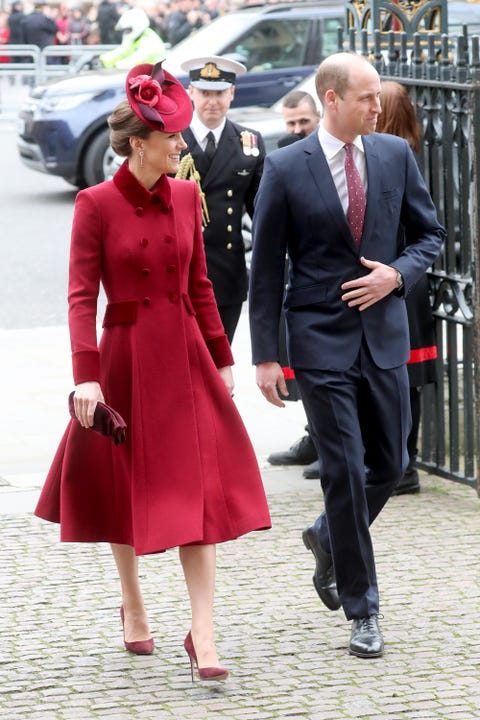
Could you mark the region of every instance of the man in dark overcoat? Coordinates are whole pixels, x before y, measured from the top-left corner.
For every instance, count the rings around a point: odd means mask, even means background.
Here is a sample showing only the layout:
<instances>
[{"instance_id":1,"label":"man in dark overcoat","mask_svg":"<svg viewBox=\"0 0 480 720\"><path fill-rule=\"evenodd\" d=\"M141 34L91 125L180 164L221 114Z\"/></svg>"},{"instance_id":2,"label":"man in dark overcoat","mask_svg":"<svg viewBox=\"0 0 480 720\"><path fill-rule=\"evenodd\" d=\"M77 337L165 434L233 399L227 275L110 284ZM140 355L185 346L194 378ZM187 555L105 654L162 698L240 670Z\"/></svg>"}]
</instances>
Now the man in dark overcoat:
<instances>
[{"instance_id":1,"label":"man in dark overcoat","mask_svg":"<svg viewBox=\"0 0 480 720\"><path fill-rule=\"evenodd\" d=\"M23 42L27 44L36 45L41 49L47 46L54 44L58 28L54 20L47 16L44 12L48 5L42 0L36 0L33 11L23 17L22 24Z\"/></svg>"},{"instance_id":2,"label":"man in dark overcoat","mask_svg":"<svg viewBox=\"0 0 480 720\"><path fill-rule=\"evenodd\" d=\"M232 342L243 304L247 296L248 279L245 258L245 248L242 233L242 217L245 210L252 216L254 200L260 181L265 154L264 142L259 134L227 119L226 115L234 96L236 76L245 72L246 68L241 64L229 59L214 56L193 59L182 64L182 68L189 73L190 93L194 106L192 125L182 134L188 147L186 153L190 155L200 176L201 190L205 195L206 210L204 236L208 275L212 283L220 315L228 338Z\"/></svg>"},{"instance_id":3,"label":"man in dark overcoat","mask_svg":"<svg viewBox=\"0 0 480 720\"><path fill-rule=\"evenodd\" d=\"M24 16L22 3L17 1L12 3L10 13L8 17L8 26L10 33L8 42L13 45L18 44L23 44L23 38L22 21ZM16 57L14 62L20 62Z\"/></svg>"}]
</instances>

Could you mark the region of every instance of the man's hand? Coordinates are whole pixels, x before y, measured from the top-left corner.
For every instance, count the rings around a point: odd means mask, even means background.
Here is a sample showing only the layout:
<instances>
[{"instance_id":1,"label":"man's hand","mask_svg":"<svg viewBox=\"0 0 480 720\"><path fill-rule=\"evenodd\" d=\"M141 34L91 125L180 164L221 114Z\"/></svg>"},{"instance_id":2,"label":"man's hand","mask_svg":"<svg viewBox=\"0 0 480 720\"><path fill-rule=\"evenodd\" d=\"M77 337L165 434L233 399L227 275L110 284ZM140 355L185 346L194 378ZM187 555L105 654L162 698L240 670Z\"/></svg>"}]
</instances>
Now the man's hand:
<instances>
[{"instance_id":1,"label":"man's hand","mask_svg":"<svg viewBox=\"0 0 480 720\"><path fill-rule=\"evenodd\" d=\"M360 260L363 265L371 270L369 274L347 282L342 285L342 290L347 291L343 294L341 299L347 303L349 307L357 307L362 311L374 304L389 294L397 288L397 270L394 268L376 261L372 261L367 259L362 256Z\"/></svg>"},{"instance_id":2,"label":"man's hand","mask_svg":"<svg viewBox=\"0 0 480 720\"><path fill-rule=\"evenodd\" d=\"M262 393L267 400L278 407L285 407L285 403L281 399L278 393L278 389L283 395L288 396L288 392L284 376L279 362L265 362L257 364L256 369L256 382Z\"/></svg>"}]
</instances>

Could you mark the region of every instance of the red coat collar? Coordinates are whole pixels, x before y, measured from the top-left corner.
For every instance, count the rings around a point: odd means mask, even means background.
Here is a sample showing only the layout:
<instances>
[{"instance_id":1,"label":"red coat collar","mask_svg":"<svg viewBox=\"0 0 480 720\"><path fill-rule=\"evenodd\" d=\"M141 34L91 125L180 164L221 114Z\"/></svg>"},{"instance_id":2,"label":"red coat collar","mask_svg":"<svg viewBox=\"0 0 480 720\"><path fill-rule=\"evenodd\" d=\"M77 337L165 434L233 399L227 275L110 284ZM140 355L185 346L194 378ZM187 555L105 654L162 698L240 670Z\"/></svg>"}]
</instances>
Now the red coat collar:
<instances>
[{"instance_id":1,"label":"red coat collar","mask_svg":"<svg viewBox=\"0 0 480 720\"><path fill-rule=\"evenodd\" d=\"M162 174L156 183L152 191L143 186L130 171L128 167L128 162L126 159L113 178L113 182L117 188L129 203L136 207L145 207L151 203L160 202L167 210L171 208L171 190L169 180L165 174Z\"/></svg>"}]
</instances>

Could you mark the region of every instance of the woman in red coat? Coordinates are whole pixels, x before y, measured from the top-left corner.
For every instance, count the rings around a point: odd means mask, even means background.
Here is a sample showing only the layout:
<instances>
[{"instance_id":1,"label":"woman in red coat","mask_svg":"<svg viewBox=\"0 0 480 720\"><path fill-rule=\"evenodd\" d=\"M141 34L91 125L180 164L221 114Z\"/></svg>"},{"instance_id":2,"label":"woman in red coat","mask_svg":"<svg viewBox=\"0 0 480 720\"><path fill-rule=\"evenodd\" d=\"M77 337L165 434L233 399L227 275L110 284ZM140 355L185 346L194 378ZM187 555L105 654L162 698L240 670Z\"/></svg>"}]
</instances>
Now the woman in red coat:
<instances>
[{"instance_id":1,"label":"woman in red coat","mask_svg":"<svg viewBox=\"0 0 480 720\"><path fill-rule=\"evenodd\" d=\"M185 89L159 65L138 65L127 75L127 100L120 104L109 118L112 148L127 159L112 180L80 192L76 200L71 243L69 285L69 321L75 386L74 405L76 418L70 422L58 449L36 509L37 516L60 523L62 541L110 542L121 580L125 648L143 654L154 651L138 579L138 555L161 552L178 545L191 603L192 622L184 645L192 664L196 664L202 679L224 679L229 674L219 666L214 640L213 613L216 544L258 529L270 528L270 517L254 451L232 399L232 356L207 275L201 228L201 205L196 183L168 178L176 173L185 144L180 132L189 125L193 109ZM91 430L97 401L105 401L126 420L126 441L117 447L106 437ZM96 336L96 311L100 282L108 299L100 344Z\"/></svg>"}]
</instances>

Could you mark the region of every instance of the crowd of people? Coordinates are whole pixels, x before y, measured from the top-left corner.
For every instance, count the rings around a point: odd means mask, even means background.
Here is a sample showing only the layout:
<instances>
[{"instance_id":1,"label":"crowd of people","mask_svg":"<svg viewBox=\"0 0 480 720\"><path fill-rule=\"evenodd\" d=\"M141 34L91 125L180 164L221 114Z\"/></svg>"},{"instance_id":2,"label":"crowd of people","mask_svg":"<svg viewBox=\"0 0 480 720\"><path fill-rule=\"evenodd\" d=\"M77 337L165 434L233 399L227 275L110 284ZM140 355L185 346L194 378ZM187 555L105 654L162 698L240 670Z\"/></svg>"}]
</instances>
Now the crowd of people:
<instances>
[{"instance_id":1,"label":"crowd of people","mask_svg":"<svg viewBox=\"0 0 480 720\"><path fill-rule=\"evenodd\" d=\"M32 44L42 48L48 45L69 45L120 44L122 40L122 31L119 21L123 14L134 8L138 8L145 12L148 18L150 29L157 34L165 46L173 46L201 27L223 14L248 3L237 0L178 0L142 2L119 0L102 0L98 3L87 2L76 5L35 0L31 3L20 0L14 0L5 9L0 11L0 44ZM0 61L7 62L11 59L7 56L3 56Z\"/></svg>"}]
</instances>

